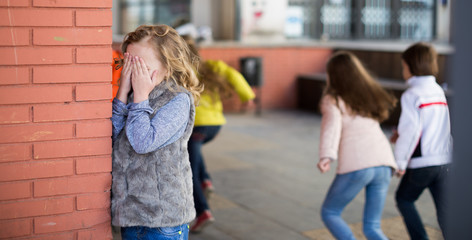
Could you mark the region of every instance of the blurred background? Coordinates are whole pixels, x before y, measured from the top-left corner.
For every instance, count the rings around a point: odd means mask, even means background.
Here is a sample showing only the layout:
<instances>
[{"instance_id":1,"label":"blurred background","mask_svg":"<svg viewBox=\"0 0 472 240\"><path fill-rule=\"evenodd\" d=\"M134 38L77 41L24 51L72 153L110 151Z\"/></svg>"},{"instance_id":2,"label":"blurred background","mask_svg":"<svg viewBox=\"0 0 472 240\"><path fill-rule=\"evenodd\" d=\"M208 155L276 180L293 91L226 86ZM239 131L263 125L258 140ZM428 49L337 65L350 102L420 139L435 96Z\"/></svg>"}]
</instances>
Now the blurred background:
<instances>
[{"instance_id":1,"label":"blurred background","mask_svg":"<svg viewBox=\"0 0 472 240\"><path fill-rule=\"evenodd\" d=\"M234 99L224 102L226 112L239 111L243 108L257 108L259 112L263 110L282 109L296 109L318 113L318 104L325 82L325 64L330 55L335 51L348 50L357 55L384 87L399 97L406 88L406 83L402 80L400 54L410 44L417 41L425 41L433 44L439 54L439 74L436 78L450 96L451 83L446 76L450 72L446 63L453 52L450 35L451 15L454 3L444 0L255 0L113 0L113 48L118 50L124 35L142 24L165 24L173 26L183 33L192 34L199 42L201 56L205 59L215 59L222 60L242 73L258 93L255 106L241 106L240 102ZM386 124L396 125L400 111L399 105Z\"/></svg>"},{"instance_id":2,"label":"blurred background","mask_svg":"<svg viewBox=\"0 0 472 240\"><path fill-rule=\"evenodd\" d=\"M361 0L357 1L343 0L191 0L113 0L113 32L116 37L133 30L141 24L159 23L173 25L178 19L187 19L198 27L206 26L211 28L215 40L247 40L250 35L258 35L262 38L272 35L279 35L285 40L397 40L416 41L421 40L448 43L451 5L447 0Z\"/></svg>"},{"instance_id":3,"label":"blurred background","mask_svg":"<svg viewBox=\"0 0 472 240\"><path fill-rule=\"evenodd\" d=\"M454 51L451 29L454 2L444 0L192 0L113 0L113 48L118 51L124 35L142 24L168 24L185 33L193 35L198 41L202 58L222 60L242 73L256 92L257 98L253 106L244 106L236 99L224 101L225 113L237 113L255 109L263 115L258 118L242 114L229 114L227 124L215 143L211 143L204 150L211 173L215 176L216 193L210 204L214 210L217 222L199 235L192 234L190 239L333 239L322 224L318 216L319 206L333 176L315 173L320 118L318 106L326 81L325 66L327 59L336 51L349 50L359 57L385 89L393 93L399 98L407 86L402 77L400 54L411 44L418 41L424 41L432 44L439 53L439 74L436 79L444 89L450 101L453 96L453 82L450 76L450 64ZM384 214L383 227L390 239L406 239L407 235L393 200L393 196L399 180L393 178ZM436 220L432 199L429 193L423 195L418 204L431 239L442 239ZM363 194L359 194L355 201L346 209L345 217L361 240L361 230ZM388 137L397 123L401 109L398 105L391 116L383 125L385 133Z\"/></svg>"}]
</instances>

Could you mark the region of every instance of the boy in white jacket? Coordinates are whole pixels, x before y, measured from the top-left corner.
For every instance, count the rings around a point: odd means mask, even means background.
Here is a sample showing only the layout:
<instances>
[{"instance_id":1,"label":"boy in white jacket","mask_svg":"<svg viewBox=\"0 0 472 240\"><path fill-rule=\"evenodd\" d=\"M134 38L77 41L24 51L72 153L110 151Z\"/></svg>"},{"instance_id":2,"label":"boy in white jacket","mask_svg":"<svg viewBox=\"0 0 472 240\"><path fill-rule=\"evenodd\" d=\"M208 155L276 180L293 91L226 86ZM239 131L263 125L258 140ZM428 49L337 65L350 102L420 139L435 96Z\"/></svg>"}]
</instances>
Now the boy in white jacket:
<instances>
[{"instance_id":1,"label":"boy in white jacket","mask_svg":"<svg viewBox=\"0 0 472 240\"><path fill-rule=\"evenodd\" d=\"M445 183L450 167L452 147L452 139L450 129L449 109L443 89L437 84L434 76L437 72L437 55L435 51L430 45L423 43L416 43L408 48L402 55L403 77L410 86L403 94L401 98L401 104L402 110L398 127L398 135L393 137L391 141L396 142L394 153L398 168L397 175L403 177L396 193L396 203L406 225L411 239L428 239L424 226L414 204L426 187L430 190L436 207L438 221L442 231L445 236L445 217L447 202L445 198Z\"/></svg>"}]
</instances>

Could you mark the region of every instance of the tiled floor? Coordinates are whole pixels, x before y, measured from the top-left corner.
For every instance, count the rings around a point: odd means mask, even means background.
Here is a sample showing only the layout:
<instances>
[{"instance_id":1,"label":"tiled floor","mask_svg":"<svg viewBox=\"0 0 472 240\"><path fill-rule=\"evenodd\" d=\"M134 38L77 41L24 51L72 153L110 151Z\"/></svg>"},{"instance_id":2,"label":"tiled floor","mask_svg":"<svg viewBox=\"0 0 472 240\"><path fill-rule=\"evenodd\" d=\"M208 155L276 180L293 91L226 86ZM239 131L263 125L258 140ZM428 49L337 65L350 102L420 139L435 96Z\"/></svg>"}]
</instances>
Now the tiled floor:
<instances>
[{"instance_id":1,"label":"tiled floor","mask_svg":"<svg viewBox=\"0 0 472 240\"><path fill-rule=\"evenodd\" d=\"M320 174L316 167L319 138L320 116L315 114L293 111L273 111L264 113L260 117L251 113L227 115L228 123L223 128L215 140L204 146L204 155L208 170L212 176L216 191L209 202L216 221L199 234L190 234L190 240L262 240L333 239L322 223L319 215L321 203L334 176L334 169L325 174ZM399 180L395 178L391 183L383 216L382 228L389 239L408 239L407 233L395 206L393 196ZM442 239L436 220L434 207L429 192L425 192L417 204L431 239ZM362 191L347 207L343 214L344 219L348 222L359 239L363 239L361 226L364 197ZM385 129L386 134L391 133Z\"/></svg>"}]
</instances>

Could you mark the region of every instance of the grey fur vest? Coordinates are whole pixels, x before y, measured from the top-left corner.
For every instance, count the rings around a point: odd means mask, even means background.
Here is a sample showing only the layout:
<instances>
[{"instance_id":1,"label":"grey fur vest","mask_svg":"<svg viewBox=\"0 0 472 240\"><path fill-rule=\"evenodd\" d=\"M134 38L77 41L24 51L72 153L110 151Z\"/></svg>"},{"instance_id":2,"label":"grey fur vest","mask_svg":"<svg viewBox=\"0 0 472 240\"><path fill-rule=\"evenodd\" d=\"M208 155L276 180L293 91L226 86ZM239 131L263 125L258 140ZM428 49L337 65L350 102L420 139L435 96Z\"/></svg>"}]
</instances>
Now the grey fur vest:
<instances>
[{"instance_id":1,"label":"grey fur vest","mask_svg":"<svg viewBox=\"0 0 472 240\"><path fill-rule=\"evenodd\" d=\"M158 109L165 105L180 92L184 92L188 94L192 102L191 107L190 117L185 130L183 136L176 141L153 152L145 154L137 154L131 146L123 129L114 143L113 151L112 186L112 195L111 212L113 225L125 227L131 226L164 227L178 226L192 221L195 217L193 194L192 176L187 147L194 123L195 109L192 94L180 87L172 87L180 91L172 91L168 88L167 84L163 82L154 89L149 96L149 102L154 111L150 118L154 117ZM176 84L168 84L174 86Z\"/></svg>"}]
</instances>

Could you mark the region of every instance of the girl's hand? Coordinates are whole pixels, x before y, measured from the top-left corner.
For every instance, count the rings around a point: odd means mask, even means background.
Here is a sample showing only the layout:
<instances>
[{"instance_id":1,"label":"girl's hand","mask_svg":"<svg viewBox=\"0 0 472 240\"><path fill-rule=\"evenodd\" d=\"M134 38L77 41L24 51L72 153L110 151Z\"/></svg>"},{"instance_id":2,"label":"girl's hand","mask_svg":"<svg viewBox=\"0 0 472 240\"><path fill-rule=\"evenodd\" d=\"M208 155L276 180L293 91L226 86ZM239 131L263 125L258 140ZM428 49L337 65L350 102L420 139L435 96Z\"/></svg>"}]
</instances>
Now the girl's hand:
<instances>
[{"instance_id":1,"label":"girl's hand","mask_svg":"<svg viewBox=\"0 0 472 240\"><path fill-rule=\"evenodd\" d=\"M120 86L117 94L117 98L122 102L126 104L127 102L127 97L132 87L131 84L132 62L132 57L127 51L125 54L124 52L124 57L123 62L124 60L123 68L121 72L120 81Z\"/></svg>"},{"instance_id":2,"label":"girl's hand","mask_svg":"<svg viewBox=\"0 0 472 240\"><path fill-rule=\"evenodd\" d=\"M157 79L157 71L150 73L143 59L137 56L135 56L133 60L132 78L131 80L134 93L134 102L137 103L147 100L150 93L160 82Z\"/></svg>"},{"instance_id":3,"label":"girl's hand","mask_svg":"<svg viewBox=\"0 0 472 240\"><path fill-rule=\"evenodd\" d=\"M324 173L330 170L330 164L331 160L328 158L324 158L322 159L321 159L319 163L318 162L317 166L321 173Z\"/></svg>"},{"instance_id":4,"label":"girl's hand","mask_svg":"<svg viewBox=\"0 0 472 240\"><path fill-rule=\"evenodd\" d=\"M405 174L406 170L405 170L397 170L395 174L399 179L401 177Z\"/></svg>"},{"instance_id":5,"label":"girl's hand","mask_svg":"<svg viewBox=\"0 0 472 240\"><path fill-rule=\"evenodd\" d=\"M392 136L391 136L389 140L390 140L391 143L396 143L397 139L398 139L399 135L397 130L393 130Z\"/></svg>"}]
</instances>

